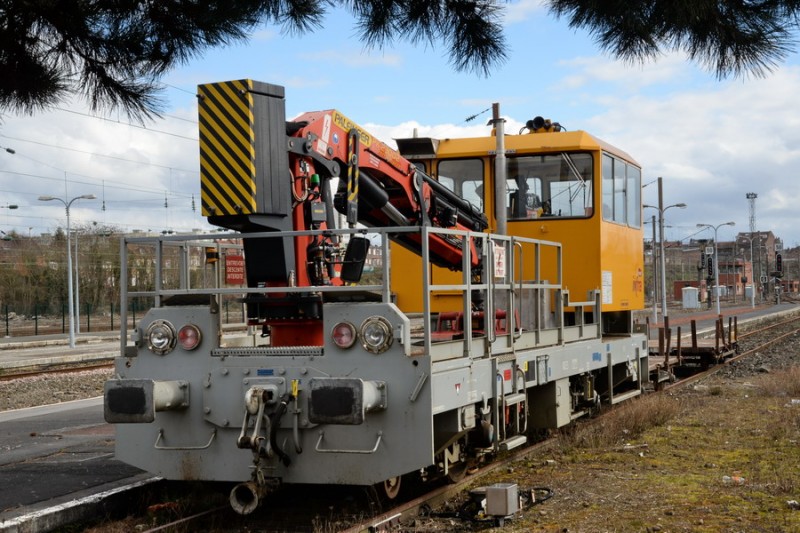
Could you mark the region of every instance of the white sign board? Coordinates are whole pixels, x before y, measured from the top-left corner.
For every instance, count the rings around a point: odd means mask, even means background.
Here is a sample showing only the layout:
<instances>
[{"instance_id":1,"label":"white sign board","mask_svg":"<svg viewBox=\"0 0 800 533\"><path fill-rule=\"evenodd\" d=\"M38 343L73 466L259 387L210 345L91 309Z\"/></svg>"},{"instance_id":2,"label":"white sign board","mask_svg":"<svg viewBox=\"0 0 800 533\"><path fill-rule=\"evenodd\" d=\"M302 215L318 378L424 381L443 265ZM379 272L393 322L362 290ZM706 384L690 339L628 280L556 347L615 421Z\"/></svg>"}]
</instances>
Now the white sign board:
<instances>
[{"instance_id":1,"label":"white sign board","mask_svg":"<svg viewBox=\"0 0 800 533\"><path fill-rule=\"evenodd\" d=\"M506 255L504 246L495 244L493 245L494 257L494 278L504 278L506 274Z\"/></svg>"},{"instance_id":2,"label":"white sign board","mask_svg":"<svg viewBox=\"0 0 800 533\"><path fill-rule=\"evenodd\" d=\"M613 275L612 271L602 271L601 277L602 283L602 304L613 304Z\"/></svg>"}]
</instances>

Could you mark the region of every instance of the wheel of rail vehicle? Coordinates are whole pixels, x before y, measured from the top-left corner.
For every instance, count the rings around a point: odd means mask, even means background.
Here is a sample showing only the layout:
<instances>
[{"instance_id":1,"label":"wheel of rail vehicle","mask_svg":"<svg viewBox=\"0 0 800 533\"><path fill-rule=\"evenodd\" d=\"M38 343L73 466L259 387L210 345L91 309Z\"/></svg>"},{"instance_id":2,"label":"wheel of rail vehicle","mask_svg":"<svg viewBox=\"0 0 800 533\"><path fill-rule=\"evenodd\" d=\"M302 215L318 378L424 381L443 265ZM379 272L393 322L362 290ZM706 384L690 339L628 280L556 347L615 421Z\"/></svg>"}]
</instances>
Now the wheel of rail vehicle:
<instances>
[{"instance_id":1,"label":"wheel of rail vehicle","mask_svg":"<svg viewBox=\"0 0 800 533\"><path fill-rule=\"evenodd\" d=\"M460 441L454 443L441 453L438 457L438 462L441 468L447 472L444 476L447 482L452 483L458 483L465 477L468 467L466 454L463 451L466 445L465 443Z\"/></svg>"},{"instance_id":2,"label":"wheel of rail vehicle","mask_svg":"<svg viewBox=\"0 0 800 533\"><path fill-rule=\"evenodd\" d=\"M458 483L463 480L466 474L468 468L467 463L463 461L458 462L448 466L448 471L446 477L447 481L452 484Z\"/></svg>"},{"instance_id":3,"label":"wheel of rail vehicle","mask_svg":"<svg viewBox=\"0 0 800 533\"><path fill-rule=\"evenodd\" d=\"M402 484L402 480L401 476L397 476L388 479L381 483L379 483L377 487L380 494L389 501L396 499L400 492Z\"/></svg>"}]
</instances>

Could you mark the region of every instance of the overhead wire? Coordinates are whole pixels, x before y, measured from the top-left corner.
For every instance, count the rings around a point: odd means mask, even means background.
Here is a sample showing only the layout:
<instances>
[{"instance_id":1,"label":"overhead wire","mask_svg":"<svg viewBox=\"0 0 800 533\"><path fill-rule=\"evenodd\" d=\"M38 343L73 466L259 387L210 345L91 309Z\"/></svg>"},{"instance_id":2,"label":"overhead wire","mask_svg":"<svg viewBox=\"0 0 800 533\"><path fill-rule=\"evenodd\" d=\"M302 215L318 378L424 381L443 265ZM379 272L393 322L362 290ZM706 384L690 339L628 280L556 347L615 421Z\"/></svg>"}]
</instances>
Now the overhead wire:
<instances>
[{"instance_id":1,"label":"overhead wire","mask_svg":"<svg viewBox=\"0 0 800 533\"><path fill-rule=\"evenodd\" d=\"M37 141L4 135L0 133L0 138L39 145L82 154L105 158L147 166L151 166L161 168L173 169L189 173L198 173L197 169L192 170L177 168L172 166L129 159L121 157L68 147ZM46 163L39 162L45 165Z\"/></svg>"},{"instance_id":2,"label":"overhead wire","mask_svg":"<svg viewBox=\"0 0 800 533\"><path fill-rule=\"evenodd\" d=\"M172 136L178 138L199 142L199 138L195 137L190 137L170 132L148 128L143 126L128 122L124 122L103 117L97 115L93 115L63 108L56 107L55 109L60 111L74 114L90 118L94 118L100 120L147 131Z\"/></svg>"},{"instance_id":3,"label":"overhead wire","mask_svg":"<svg viewBox=\"0 0 800 533\"><path fill-rule=\"evenodd\" d=\"M168 189L146 189L116 183L112 178L100 178L76 172L66 171L56 166L15 151L16 156L29 159L38 164L52 168L64 175L55 177L31 173L0 169L2 173L21 177L64 182L65 186L72 185L89 185L103 188L103 211L110 205L130 206L132 204L145 205L150 204L154 207L162 205L168 211L183 205L183 200L191 200L185 205L193 213L197 213L194 191L184 192L173 189L174 171L183 174L190 174L199 177L199 169L188 169L156 163L134 160L116 155L106 154L35 140L0 134L2 138L18 143L30 143L35 145L138 165L169 170ZM197 143L200 139L168 131L139 125L129 122L62 107L54 107L53 110L114 124L125 126L146 132L173 137ZM106 198L105 191L106 187L113 190L143 194L153 198L115 200ZM170 114L160 114L168 119L197 124L198 121ZM176 221L176 217L166 212L166 224L171 226L171 221ZM170 84L171 88L190 94L195 95L195 91L190 91ZM2 191L10 194L29 195L34 193L17 191ZM140 227L142 224L126 224L116 223L117 226ZM168 197L177 198L182 201L169 203ZM34 217L15 215L19 219L36 219ZM77 176L87 178L91 181L73 179ZM7 113L0 113L3 118L11 118ZM202 222L194 221L190 224L194 227Z\"/></svg>"}]
</instances>

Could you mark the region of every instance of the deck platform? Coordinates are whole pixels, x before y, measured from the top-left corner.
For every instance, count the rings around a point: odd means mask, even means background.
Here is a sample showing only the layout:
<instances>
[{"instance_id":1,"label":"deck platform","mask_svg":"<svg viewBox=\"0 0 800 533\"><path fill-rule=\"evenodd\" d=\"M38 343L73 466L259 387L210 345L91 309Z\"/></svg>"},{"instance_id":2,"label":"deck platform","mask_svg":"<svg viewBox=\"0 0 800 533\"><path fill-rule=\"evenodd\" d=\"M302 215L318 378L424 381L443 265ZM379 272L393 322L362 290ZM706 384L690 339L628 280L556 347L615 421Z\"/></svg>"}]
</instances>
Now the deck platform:
<instances>
[{"instance_id":1,"label":"deck platform","mask_svg":"<svg viewBox=\"0 0 800 533\"><path fill-rule=\"evenodd\" d=\"M722 315L715 322L713 337L698 338L696 320L690 320L690 334L684 335L679 326L673 330L669 325L669 318L665 320L664 326L652 331L648 326L648 331L656 332L657 338L651 336L648 342L649 354L649 369L651 380L658 390L664 383L674 380L676 371L686 368L707 368L711 365L718 364L737 353L737 338L738 322L736 317L728 317L728 325L726 329Z\"/></svg>"}]
</instances>

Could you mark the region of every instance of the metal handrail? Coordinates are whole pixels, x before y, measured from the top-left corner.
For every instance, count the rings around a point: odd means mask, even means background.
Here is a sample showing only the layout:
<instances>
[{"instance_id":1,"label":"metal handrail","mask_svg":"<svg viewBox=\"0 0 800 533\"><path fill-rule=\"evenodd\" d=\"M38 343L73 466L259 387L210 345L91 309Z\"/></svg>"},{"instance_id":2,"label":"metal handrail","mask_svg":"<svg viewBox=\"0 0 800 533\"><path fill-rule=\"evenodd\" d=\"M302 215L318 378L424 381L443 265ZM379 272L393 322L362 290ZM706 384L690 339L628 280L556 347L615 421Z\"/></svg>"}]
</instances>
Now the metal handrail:
<instances>
[{"instance_id":1,"label":"metal handrail","mask_svg":"<svg viewBox=\"0 0 800 533\"><path fill-rule=\"evenodd\" d=\"M487 342L482 345L490 352L496 337L493 304L502 290L507 292L506 326L509 331L509 348L521 336L523 309L523 292L532 290L537 307L543 291L552 291L558 315L565 305L561 284L562 246L557 242L446 228L416 227L288 231L272 232L195 234L191 235L129 236L121 238L121 295L123 303L120 314L122 327L121 346L123 353L127 342L128 300L135 298L152 298L157 307L171 296L209 295L216 297L232 296L309 293L351 293L369 291L379 293L382 303L391 303L391 263L389 259L389 237L399 234L419 233L422 265L431 264L429 241L433 235L445 236L453 242L460 241L463 254L461 283L435 284L427 275L429 270L425 269L423 277L423 320L430 325L432 316L431 295L437 292L451 291L460 292L464 318L471 316L473 291L486 292L487 311L484 317ZM349 235L377 235L381 237L383 254L382 278L380 284L300 287L222 287L222 275L217 268L213 287L191 287L189 249L210 247L241 248L243 239ZM131 290L129 277L132 273L129 263L133 248L152 247L155 262L153 276L154 288L145 290ZM165 251L176 246L181 250L178 280L179 287L163 288ZM509 263L502 278L494 279L494 243L502 245ZM483 251L477 261L482 263L483 280L477 284L472 277L472 243L480 243L476 248ZM472 352L472 323L464 321L464 355ZM546 249L553 250L548 257L548 270L556 279L551 281L541 279L543 256ZM427 352L431 347L430 327L424 327L422 339ZM533 280L525 281L525 268L531 257L534 265ZM570 306L592 307L596 302L569 302ZM558 328L563 328L563 320L558 319Z\"/></svg>"}]
</instances>

